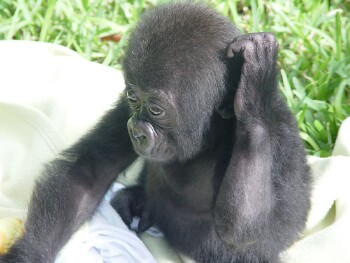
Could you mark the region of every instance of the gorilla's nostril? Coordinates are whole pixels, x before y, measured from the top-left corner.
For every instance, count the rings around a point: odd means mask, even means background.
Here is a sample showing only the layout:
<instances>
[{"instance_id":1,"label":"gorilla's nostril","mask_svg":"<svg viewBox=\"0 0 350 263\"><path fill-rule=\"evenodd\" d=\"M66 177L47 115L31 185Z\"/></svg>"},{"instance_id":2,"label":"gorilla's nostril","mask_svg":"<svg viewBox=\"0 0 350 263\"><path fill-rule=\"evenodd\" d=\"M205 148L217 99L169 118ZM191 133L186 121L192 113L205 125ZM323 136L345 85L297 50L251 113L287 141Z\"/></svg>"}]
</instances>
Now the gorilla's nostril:
<instances>
[{"instance_id":1,"label":"gorilla's nostril","mask_svg":"<svg viewBox=\"0 0 350 263\"><path fill-rule=\"evenodd\" d=\"M147 138L145 135L141 134L135 134L133 135L135 139L139 142L142 142L146 140Z\"/></svg>"}]
</instances>

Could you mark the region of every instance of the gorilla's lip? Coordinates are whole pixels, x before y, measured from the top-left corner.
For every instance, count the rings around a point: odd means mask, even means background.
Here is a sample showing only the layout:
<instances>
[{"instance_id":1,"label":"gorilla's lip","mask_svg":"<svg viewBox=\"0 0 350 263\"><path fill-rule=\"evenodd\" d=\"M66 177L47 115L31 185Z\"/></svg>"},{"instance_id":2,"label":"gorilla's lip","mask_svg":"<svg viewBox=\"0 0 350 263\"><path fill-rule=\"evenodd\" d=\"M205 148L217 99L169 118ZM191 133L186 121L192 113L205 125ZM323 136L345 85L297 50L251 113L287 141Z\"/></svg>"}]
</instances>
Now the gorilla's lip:
<instances>
[{"instance_id":1,"label":"gorilla's lip","mask_svg":"<svg viewBox=\"0 0 350 263\"><path fill-rule=\"evenodd\" d=\"M153 160L162 159L161 156L162 155L153 155L150 151L139 149L141 148L137 146L136 147L134 143L134 149L137 154L141 157L147 159Z\"/></svg>"},{"instance_id":2,"label":"gorilla's lip","mask_svg":"<svg viewBox=\"0 0 350 263\"><path fill-rule=\"evenodd\" d=\"M149 155L145 150L141 150L139 146L136 145L138 145L136 141L135 143L133 140L133 146L135 151L139 156L144 157L149 156Z\"/></svg>"},{"instance_id":3,"label":"gorilla's lip","mask_svg":"<svg viewBox=\"0 0 350 263\"><path fill-rule=\"evenodd\" d=\"M131 142L132 140L133 147L135 151L140 157L147 158L151 158L151 159L156 158L156 156L152 156L151 150L152 151L152 147L149 145L144 145L149 143L145 142L147 143L141 143L136 140L135 139L131 137ZM150 147L151 149L149 149Z\"/></svg>"},{"instance_id":4,"label":"gorilla's lip","mask_svg":"<svg viewBox=\"0 0 350 263\"><path fill-rule=\"evenodd\" d=\"M156 154L152 153L152 150L153 146L150 150L146 149L147 150L141 149L143 145L139 145L136 140L132 139L133 147L136 153L142 158L158 162L163 162L172 160L174 156L173 151L171 152L167 152L159 154L158 153Z\"/></svg>"}]
</instances>

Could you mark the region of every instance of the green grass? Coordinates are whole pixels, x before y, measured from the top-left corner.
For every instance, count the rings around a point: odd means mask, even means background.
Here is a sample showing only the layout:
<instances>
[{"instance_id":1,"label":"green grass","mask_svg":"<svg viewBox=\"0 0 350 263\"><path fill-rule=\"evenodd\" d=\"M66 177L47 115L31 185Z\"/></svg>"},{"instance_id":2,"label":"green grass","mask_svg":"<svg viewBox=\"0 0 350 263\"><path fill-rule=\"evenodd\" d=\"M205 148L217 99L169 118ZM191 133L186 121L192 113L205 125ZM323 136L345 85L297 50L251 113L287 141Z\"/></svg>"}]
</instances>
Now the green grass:
<instances>
[{"instance_id":1,"label":"green grass","mask_svg":"<svg viewBox=\"0 0 350 263\"><path fill-rule=\"evenodd\" d=\"M271 1L245 0L237 1L211 0L210 3L218 10L228 16L246 32L269 31L275 33L280 44L279 64L281 69L280 80L280 87L290 107L296 116L302 137L310 154L320 156L328 156L331 152L340 124L350 113L350 1L342 1L300 0L296 1L280 0ZM120 64L127 41L128 32L143 11L160 1L154 0L123 1L118 0L3 0L0 3L0 39L19 39L34 40L57 43L75 50L87 59L120 69ZM102 41L101 37L117 34L122 36L120 42Z\"/></svg>"}]
</instances>

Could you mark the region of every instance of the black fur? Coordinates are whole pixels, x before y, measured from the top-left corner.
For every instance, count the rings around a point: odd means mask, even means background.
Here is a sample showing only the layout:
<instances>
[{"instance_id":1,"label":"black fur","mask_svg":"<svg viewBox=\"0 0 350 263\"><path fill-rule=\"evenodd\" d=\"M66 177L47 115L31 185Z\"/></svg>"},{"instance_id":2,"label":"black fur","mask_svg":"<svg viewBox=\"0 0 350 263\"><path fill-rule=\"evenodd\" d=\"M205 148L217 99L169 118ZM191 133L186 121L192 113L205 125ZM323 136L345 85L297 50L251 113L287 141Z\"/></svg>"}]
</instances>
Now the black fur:
<instances>
[{"instance_id":1,"label":"black fur","mask_svg":"<svg viewBox=\"0 0 350 263\"><path fill-rule=\"evenodd\" d=\"M178 3L162 5L146 13L133 31L123 66L126 80L126 94L89 134L47 166L44 176L38 181L31 201L25 234L4 257L0 258L0 262L52 262L60 249L78 227L92 215L101 198L117 175L134 161L138 154L146 160L146 164L137 184L119 192L111 203L121 215L125 223L129 225L133 216L140 216L139 232L143 231L153 224L158 225L174 248L199 262L279 262L279 254L294 242L304 227L310 204L310 179L303 146L299 137L295 121L277 89L277 60L278 44L271 33L259 33L244 35L228 20L203 4Z\"/></svg>"}]
</instances>

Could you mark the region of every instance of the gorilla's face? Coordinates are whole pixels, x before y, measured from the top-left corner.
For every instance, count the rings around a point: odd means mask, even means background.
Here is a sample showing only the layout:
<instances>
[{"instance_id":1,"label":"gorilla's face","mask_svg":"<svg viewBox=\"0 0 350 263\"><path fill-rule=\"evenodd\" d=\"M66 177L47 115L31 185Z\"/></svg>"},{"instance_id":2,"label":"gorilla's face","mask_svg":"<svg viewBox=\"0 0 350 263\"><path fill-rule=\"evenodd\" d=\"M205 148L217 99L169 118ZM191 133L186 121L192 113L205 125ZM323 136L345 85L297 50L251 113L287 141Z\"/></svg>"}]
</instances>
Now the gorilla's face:
<instances>
[{"instance_id":1,"label":"gorilla's face","mask_svg":"<svg viewBox=\"0 0 350 263\"><path fill-rule=\"evenodd\" d=\"M155 19L159 16L151 11L147 13L133 31L129 39L129 45L124 57L123 68L126 84L126 96L130 105L132 116L128 122L128 131L135 150L140 156L155 161L169 162L190 160L201 152L206 150L212 146L208 142L218 137L216 133L220 130L214 124L217 118L216 109L220 109L223 99L227 97L228 92L233 97L234 89L232 84L227 85L227 67L229 63L226 54L228 45L239 32L229 20L224 19L215 13L210 14L203 19L203 14L207 14L206 10L190 12L186 15L181 13L181 23L177 23L178 19L173 17L174 11L166 7L161 11L163 20ZM232 100L227 103L232 105ZM193 17L194 13L198 17Z\"/></svg>"},{"instance_id":2,"label":"gorilla's face","mask_svg":"<svg viewBox=\"0 0 350 263\"><path fill-rule=\"evenodd\" d=\"M171 131L174 129L177 122L176 113L175 109L171 103L169 96L159 91L156 94L149 91L144 91L137 87L129 84L126 89L126 97L129 103L132 115L127 124L129 135L135 150L141 157L155 161L162 161L164 162L173 160L175 158L176 152L175 142L170 135Z\"/></svg>"}]
</instances>

